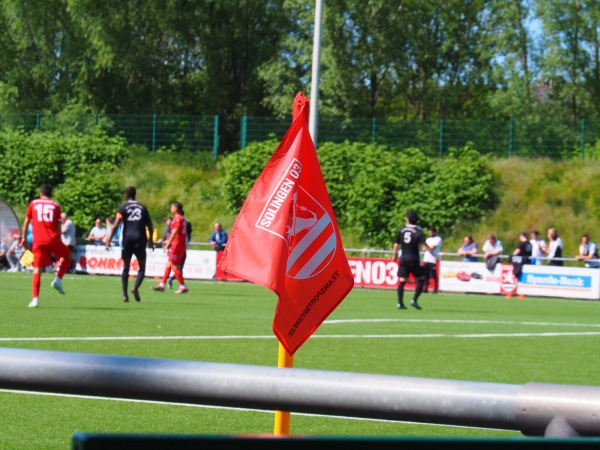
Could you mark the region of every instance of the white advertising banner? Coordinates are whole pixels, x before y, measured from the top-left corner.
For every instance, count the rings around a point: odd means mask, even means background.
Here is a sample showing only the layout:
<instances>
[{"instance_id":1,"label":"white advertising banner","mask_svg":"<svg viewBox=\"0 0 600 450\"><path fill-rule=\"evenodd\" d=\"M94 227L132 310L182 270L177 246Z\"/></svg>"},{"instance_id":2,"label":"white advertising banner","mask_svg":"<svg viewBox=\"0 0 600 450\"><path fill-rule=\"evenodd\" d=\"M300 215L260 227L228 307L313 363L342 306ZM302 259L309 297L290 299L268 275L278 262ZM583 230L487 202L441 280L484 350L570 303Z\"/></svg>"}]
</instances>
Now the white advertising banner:
<instances>
[{"instance_id":1,"label":"white advertising banner","mask_svg":"<svg viewBox=\"0 0 600 450\"><path fill-rule=\"evenodd\" d=\"M121 275L123 263L121 256L121 249L117 247L111 247L107 251L104 246L81 245L76 247L74 256L77 264L76 270L83 273L98 274ZM204 279L211 280L215 278L216 272L216 251L188 250L183 272L184 279ZM167 255L161 247L154 250L147 249L146 276L152 277L164 275L167 259ZM136 275L139 267L135 256L131 262L130 275Z\"/></svg>"},{"instance_id":2,"label":"white advertising banner","mask_svg":"<svg viewBox=\"0 0 600 450\"><path fill-rule=\"evenodd\" d=\"M554 297L559 298L600 299L600 269L595 269L580 267L538 265L524 265L518 281L514 277L511 264L497 264L491 273L482 262L440 261L440 290L444 292L455 292L501 294L507 292L517 295Z\"/></svg>"},{"instance_id":3,"label":"white advertising banner","mask_svg":"<svg viewBox=\"0 0 600 450\"><path fill-rule=\"evenodd\" d=\"M600 269L596 268L588 268L557 266L531 265L524 265L522 273L517 284L517 293L525 295L574 298L585 299L592 299L596 300L600 299Z\"/></svg>"},{"instance_id":4,"label":"white advertising banner","mask_svg":"<svg viewBox=\"0 0 600 450\"><path fill-rule=\"evenodd\" d=\"M501 264L496 264L493 271L488 270L484 262L480 262L440 261L439 282L439 291L446 292L482 293L493 294L500 294L501 286Z\"/></svg>"}]
</instances>

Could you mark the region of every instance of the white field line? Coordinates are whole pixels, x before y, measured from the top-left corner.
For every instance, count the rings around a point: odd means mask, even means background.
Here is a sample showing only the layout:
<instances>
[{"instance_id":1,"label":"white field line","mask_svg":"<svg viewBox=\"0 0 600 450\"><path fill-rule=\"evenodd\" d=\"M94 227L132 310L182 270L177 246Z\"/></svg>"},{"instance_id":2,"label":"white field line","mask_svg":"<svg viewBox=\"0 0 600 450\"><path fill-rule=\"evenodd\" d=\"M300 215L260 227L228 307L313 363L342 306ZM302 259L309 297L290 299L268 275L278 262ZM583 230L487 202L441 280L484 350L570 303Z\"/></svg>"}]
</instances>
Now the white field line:
<instances>
[{"instance_id":1,"label":"white field line","mask_svg":"<svg viewBox=\"0 0 600 450\"><path fill-rule=\"evenodd\" d=\"M146 400L117 398L96 396L89 396L69 394L52 393L31 391L0 389L0 393L43 396L74 398L92 400L115 401L131 403L137 403L156 404L172 406L177 406L192 407L208 409L223 409L235 411L250 412L255 412L273 414L275 410L265 410L207 405ZM366 421L415 424L422 425L440 426L457 428L472 429L472 427L465 426L432 424L414 422L382 419L353 417L354 416L338 416L304 413L294 412L293 415L298 416L320 417L334 419Z\"/></svg>"},{"instance_id":2,"label":"white field line","mask_svg":"<svg viewBox=\"0 0 600 450\"><path fill-rule=\"evenodd\" d=\"M570 336L593 336L600 335L600 330L596 331L563 331L504 333L436 333L421 334L417 333L383 334L313 334L310 339L336 339L349 338L356 339L365 338L370 339L391 338L480 338L515 337L547 337ZM116 341L153 340L241 340L274 339L274 335L219 335L207 336L199 335L195 336L106 336L84 337L4 337L0 338L0 342L37 341ZM448 320L410 319L349 319L347 320L326 320L323 325L354 323L393 322L404 323L433 323L464 324L491 324L528 326L600 328L600 324L535 322Z\"/></svg>"}]
</instances>

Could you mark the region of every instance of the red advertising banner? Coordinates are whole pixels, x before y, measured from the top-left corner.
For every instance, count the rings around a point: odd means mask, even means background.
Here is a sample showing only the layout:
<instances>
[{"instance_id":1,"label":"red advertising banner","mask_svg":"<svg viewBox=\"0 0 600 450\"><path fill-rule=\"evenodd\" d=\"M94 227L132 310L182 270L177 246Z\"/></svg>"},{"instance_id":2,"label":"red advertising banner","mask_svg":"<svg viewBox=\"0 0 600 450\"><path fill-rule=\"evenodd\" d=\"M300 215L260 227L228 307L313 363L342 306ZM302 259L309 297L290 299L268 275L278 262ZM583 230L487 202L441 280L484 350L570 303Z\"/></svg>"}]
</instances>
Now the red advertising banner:
<instances>
[{"instance_id":1,"label":"red advertising banner","mask_svg":"<svg viewBox=\"0 0 600 450\"><path fill-rule=\"evenodd\" d=\"M501 280L500 293L507 295L515 295L517 291L518 280L514 274L514 268L512 264L501 264Z\"/></svg>"},{"instance_id":2,"label":"red advertising banner","mask_svg":"<svg viewBox=\"0 0 600 450\"><path fill-rule=\"evenodd\" d=\"M391 259L377 258L368 258L348 257L350 268L354 278L354 283L355 287L396 289L398 286L398 280L397 273L399 264ZM415 290L416 284L411 275L404 289ZM435 289L434 280L430 280L429 290L433 291ZM439 275L439 264L438 266L438 277Z\"/></svg>"},{"instance_id":3,"label":"red advertising banner","mask_svg":"<svg viewBox=\"0 0 600 450\"><path fill-rule=\"evenodd\" d=\"M398 267L398 263L390 259L382 258L369 258L347 257L351 272L354 278L354 287L386 289L396 289L398 286L398 279L397 275ZM226 281L245 281L244 279L229 273L224 272L221 268L219 262L222 257L222 252L217 252L217 262L216 279ZM412 274L407 283L405 288L413 291L416 287ZM432 292L435 288L433 280L430 280L429 288ZM438 279L439 277L439 264L438 266Z\"/></svg>"}]
</instances>

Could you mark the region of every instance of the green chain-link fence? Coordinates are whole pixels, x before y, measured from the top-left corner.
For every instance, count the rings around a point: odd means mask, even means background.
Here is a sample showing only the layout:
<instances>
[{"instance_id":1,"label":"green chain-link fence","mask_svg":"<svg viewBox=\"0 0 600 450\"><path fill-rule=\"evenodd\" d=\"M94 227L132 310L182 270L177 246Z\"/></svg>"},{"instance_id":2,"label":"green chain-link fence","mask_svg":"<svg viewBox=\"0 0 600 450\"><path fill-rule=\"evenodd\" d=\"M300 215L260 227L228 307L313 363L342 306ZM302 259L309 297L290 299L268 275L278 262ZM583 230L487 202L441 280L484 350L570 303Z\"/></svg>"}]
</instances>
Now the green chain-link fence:
<instances>
[{"instance_id":1,"label":"green chain-link fence","mask_svg":"<svg viewBox=\"0 0 600 450\"><path fill-rule=\"evenodd\" d=\"M109 133L123 136L129 143L147 146L153 152L160 148L170 148L180 151L212 151L216 160L219 149L219 116L167 115L125 115L103 114L86 115L75 117L71 115L66 119L53 115L35 114L0 114L0 128L21 128L26 131L41 130L47 131L68 128L84 131L101 124Z\"/></svg>"},{"instance_id":2,"label":"green chain-link fence","mask_svg":"<svg viewBox=\"0 0 600 450\"><path fill-rule=\"evenodd\" d=\"M392 119L344 119L320 117L318 127L318 142L355 142L374 143L402 148L413 147L420 149L429 155L443 157L452 147L462 147L469 143L481 153L493 154L499 157L516 156L566 158L597 158L600 150L595 148L600 138L600 120L581 120L575 124L561 121L521 120L445 120L425 121ZM249 117L242 120L242 137L239 144L241 148L253 141L260 141L270 136L281 139L291 122L291 118L283 119L256 117Z\"/></svg>"},{"instance_id":3,"label":"green chain-link fence","mask_svg":"<svg viewBox=\"0 0 600 450\"><path fill-rule=\"evenodd\" d=\"M403 148L412 147L419 148L430 156L443 157L452 147L462 147L469 143L481 153L503 157L514 156L565 158L597 158L600 151L600 120L581 120L575 123L561 121L514 119L504 121L494 120L434 120L426 121L393 119L351 119L320 117L318 125L318 142L353 142L374 143ZM152 151L162 148L193 151L212 151L216 159L224 149L219 149L220 133L218 116L166 115L111 115L99 114L83 116L75 120L70 115L68 121L61 121L59 116L36 114L1 114L0 127L22 128L28 131L36 129L46 130L76 127L85 130L91 126L102 125L111 133L122 135L131 143L145 145ZM239 125L239 148L245 148L249 143L274 138L280 141L291 124L291 118L259 117L243 116Z\"/></svg>"}]
</instances>

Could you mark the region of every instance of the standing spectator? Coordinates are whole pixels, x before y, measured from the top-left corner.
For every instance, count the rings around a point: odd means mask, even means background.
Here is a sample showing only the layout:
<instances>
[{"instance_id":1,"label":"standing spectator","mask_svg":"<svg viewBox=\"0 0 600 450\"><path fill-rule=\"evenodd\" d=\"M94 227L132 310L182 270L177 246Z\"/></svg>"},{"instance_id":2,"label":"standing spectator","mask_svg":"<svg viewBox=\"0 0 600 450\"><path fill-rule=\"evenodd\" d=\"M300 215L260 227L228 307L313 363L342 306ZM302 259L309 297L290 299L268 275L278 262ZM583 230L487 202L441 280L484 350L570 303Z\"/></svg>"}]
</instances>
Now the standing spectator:
<instances>
[{"instance_id":1,"label":"standing spectator","mask_svg":"<svg viewBox=\"0 0 600 450\"><path fill-rule=\"evenodd\" d=\"M117 245L120 243L120 239L122 227L121 223L118 227L116 224L116 220L114 216L110 216L106 218L106 236L110 236L112 234L113 237L111 242L113 245ZM113 227L116 230L113 234L112 232Z\"/></svg>"},{"instance_id":2,"label":"standing spectator","mask_svg":"<svg viewBox=\"0 0 600 450\"><path fill-rule=\"evenodd\" d=\"M168 240L164 245L164 251L168 251L168 261L162 278L159 284L152 288L156 291L164 291L164 287L169 277L171 270L174 271L175 278L179 284L179 289L174 293L179 294L187 293L188 289L185 284L182 271L186 256L187 246L187 229L185 223L184 211L181 203L177 202L173 202L170 209L171 214L173 214L173 220L171 224L171 232Z\"/></svg>"},{"instance_id":3,"label":"standing spectator","mask_svg":"<svg viewBox=\"0 0 600 450\"><path fill-rule=\"evenodd\" d=\"M187 244L189 245L192 235L193 227L191 223L191 222L186 219L185 221L186 233Z\"/></svg>"},{"instance_id":4,"label":"standing spectator","mask_svg":"<svg viewBox=\"0 0 600 450\"><path fill-rule=\"evenodd\" d=\"M579 254L575 256L578 260L585 260L585 268L596 268L600 267L600 262L591 260L598 260L599 258L597 245L589 239L589 235L585 234L581 238L581 244L579 247Z\"/></svg>"},{"instance_id":5,"label":"standing spectator","mask_svg":"<svg viewBox=\"0 0 600 450\"><path fill-rule=\"evenodd\" d=\"M44 183L40 188L40 197L31 201L28 206L22 229L21 245L26 247L28 227L32 224L33 241L32 245L34 257L33 267L32 288L33 298L28 307L38 308L42 269L50 264L52 255L59 259L60 264L55 278L50 285L61 294L65 293L61 281L71 263L72 258L70 249L61 241L61 207L52 200L52 187Z\"/></svg>"},{"instance_id":6,"label":"standing spectator","mask_svg":"<svg viewBox=\"0 0 600 450\"><path fill-rule=\"evenodd\" d=\"M107 250L110 246L111 242L121 223L122 223L122 241L121 257L123 261L123 267L121 276L123 297L123 302L128 302L128 283L130 266L133 255L137 258L139 266L134 285L131 291L136 301L140 303L141 299L139 293L139 289L144 279L146 267L146 247L155 248L154 243L146 236L152 236L154 230L150 215L147 208L136 200L136 187L130 186L124 190L125 203L119 206L116 215L115 223L109 235L105 239L105 245Z\"/></svg>"},{"instance_id":7,"label":"standing spectator","mask_svg":"<svg viewBox=\"0 0 600 450\"><path fill-rule=\"evenodd\" d=\"M428 292L429 289L430 279L434 279L434 292L438 294L439 284L437 272L438 256L442 246L442 238L438 235L435 227L431 226L428 230L429 237L425 240L426 244L433 250L424 252L423 258L425 273L425 280L423 292Z\"/></svg>"},{"instance_id":8,"label":"standing spectator","mask_svg":"<svg viewBox=\"0 0 600 450\"><path fill-rule=\"evenodd\" d=\"M20 260L26 249L21 243L21 236L16 233L13 237L14 239L9 248L8 247L7 258L9 263L11 267L8 271L14 272L21 271L22 267L20 263Z\"/></svg>"},{"instance_id":9,"label":"standing spectator","mask_svg":"<svg viewBox=\"0 0 600 450\"><path fill-rule=\"evenodd\" d=\"M98 246L103 244L106 237L106 229L102 222L101 218L96 218L95 225L91 230L88 236L87 240Z\"/></svg>"},{"instance_id":10,"label":"standing spectator","mask_svg":"<svg viewBox=\"0 0 600 450\"><path fill-rule=\"evenodd\" d=\"M76 231L75 226L71 219L70 219L64 211L61 215L61 240L72 252L75 248L76 242Z\"/></svg>"},{"instance_id":11,"label":"standing spectator","mask_svg":"<svg viewBox=\"0 0 600 450\"><path fill-rule=\"evenodd\" d=\"M169 215L166 219L166 224L162 237L155 242L157 244L162 244L166 243L169 237L171 231L171 227L172 219Z\"/></svg>"},{"instance_id":12,"label":"standing spectator","mask_svg":"<svg viewBox=\"0 0 600 450\"><path fill-rule=\"evenodd\" d=\"M532 264L541 265L542 263L542 258L545 253L546 243L540 236L538 230L533 230L531 234L531 238L530 242L532 246L532 250L531 261Z\"/></svg>"},{"instance_id":13,"label":"standing spectator","mask_svg":"<svg viewBox=\"0 0 600 450\"><path fill-rule=\"evenodd\" d=\"M564 261L555 258L562 258L563 245L562 240L559 236L556 228L553 227L548 229L547 236L549 241L548 245L546 249L546 254L550 260L548 265L555 266L564 266Z\"/></svg>"},{"instance_id":14,"label":"standing spectator","mask_svg":"<svg viewBox=\"0 0 600 450\"><path fill-rule=\"evenodd\" d=\"M421 228L417 225L418 217L415 211L409 210L406 215L405 224L399 231L394 240L392 257L394 261L399 260L398 276L399 280L399 284L397 289L398 299L398 309L407 309L403 303L404 287L411 273L416 281L416 288L414 296L410 304L415 308L420 310L421 306L418 303L418 299L423 289L424 281L424 270L420 260L420 250L432 252L432 250L425 242L425 237Z\"/></svg>"},{"instance_id":15,"label":"standing spectator","mask_svg":"<svg viewBox=\"0 0 600 450\"><path fill-rule=\"evenodd\" d=\"M462 262L477 262L478 258L475 256L479 250L478 245L473 239L471 235L466 235L461 246L458 250L457 253L463 257Z\"/></svg>"},{"instance_id":16,"label":"standing spectator","mask_svg":"<svg viewBox=\"0 0 600 450\"><path fill-rule=\"evenodd\" d=\"M76 243L76 231L75 226L71 219L70 219L64 211L61 215L61 239L64 244L70 249L73 255L75 249ZM75 270L75 260L73 260L68 270L69 273L73 273Z\"/></svg>"},{"instance_id":17,"label":"standing spectator","mask_svg":"<svg viewBox=\"0 0 600 450\"><path fill-rule=\"evenodd\" d=\"M488 270L493 271L495 266L500 260L501 255L503 251L503 246L501 241L497 239L495 235L491 234L488 238L484 244L482 248L484 259L486 262L486 266Z\"/></svg>"},{"instance_id":18,"label":"standing spectator","mask_svg":"<svg viewBox=\"0 0 600 450\"><path fill-rule=\"evenodd\" d=\"M26 248L31 251L32 251L33 241L33 227L32 223L30 223L27 229L26 242Z\"/></svg>"},{"instance_id":19,"label":"standing spectator","mask_svg":"<svg viewBox=\"0 0 600 450\"><path fill-rule=\"evenodd\" d=\"M209 242L213 249L217 251L223 251L227 242L228 238L227 232L223 229L221 224L218 222L214 222L214 230L210 237Z\"/></svg>"}]
</instances>

